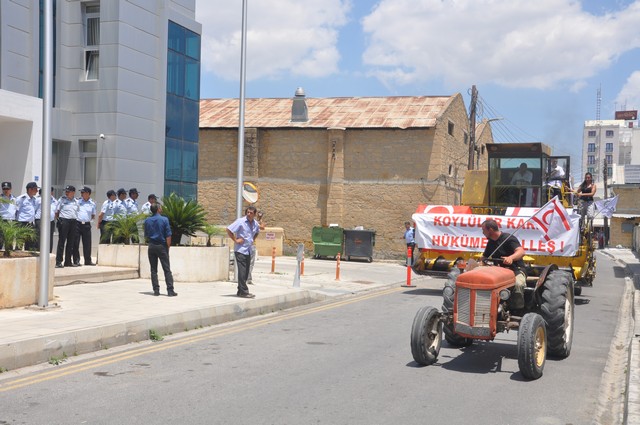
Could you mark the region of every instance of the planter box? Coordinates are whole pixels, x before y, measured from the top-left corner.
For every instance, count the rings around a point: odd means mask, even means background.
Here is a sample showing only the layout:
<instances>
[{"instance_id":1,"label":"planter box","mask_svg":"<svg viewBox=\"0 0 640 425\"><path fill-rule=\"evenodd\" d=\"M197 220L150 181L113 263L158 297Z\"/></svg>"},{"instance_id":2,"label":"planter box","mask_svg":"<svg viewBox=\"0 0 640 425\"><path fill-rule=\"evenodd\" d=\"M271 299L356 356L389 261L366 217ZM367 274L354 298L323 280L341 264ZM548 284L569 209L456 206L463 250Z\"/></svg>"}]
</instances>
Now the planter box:
<instances>
[{"instance_id":1,"label":"planter box","mask_svg":"<svg viewBox=\"0 0 640 425\"><path fill-rule=\"evenodd\" d=\"M175 282L205 282L224 281L229 279L229 246L217 247L176 246L170 248L169 254L171 270ZM140 277L146 279L151 279L150 268L148 258L148 246L141 246L140 257ZM164 281L164 274L160 262L158 262L158 276L160 281Z\"/></svg>"},{"instance_id":2,"label":"planter box","mask_svg":"<svg viewBox=\"0 0 640 425\"><path fill-rule=\"evenodd\" d=\"M140 251L143 246L137 245L111 244L99 244L98 249L97 261L100 266L125 267L130 268L140 269ZM146 251L144 258L146 261Z\"/></svg>"},{"instance_id":3,"label":"planter box","mask_svg":"<svg viewBox=\"0 0 640 425\"><path fill-rule=\"evenodd\" d=\"M22 307L37 304L38 300L38 294L40 282L39 257L26 257L22 258L4 258L0 259L0 308ZM51 254L49 256L48 301L53 299L55 256Z\"/></svg>"}]
</instances>

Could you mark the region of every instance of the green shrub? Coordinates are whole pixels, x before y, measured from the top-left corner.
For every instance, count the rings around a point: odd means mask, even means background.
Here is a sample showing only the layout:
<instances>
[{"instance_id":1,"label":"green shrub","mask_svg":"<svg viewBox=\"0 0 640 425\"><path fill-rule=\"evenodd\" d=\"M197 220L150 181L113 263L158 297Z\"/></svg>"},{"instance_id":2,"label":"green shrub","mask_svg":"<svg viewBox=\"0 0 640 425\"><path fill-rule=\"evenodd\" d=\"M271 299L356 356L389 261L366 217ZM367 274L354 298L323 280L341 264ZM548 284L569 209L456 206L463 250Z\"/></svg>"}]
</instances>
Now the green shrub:
<instances>
[{"instance_id":1,"label":"green shrub","mask_svg":"<svg viewBox=\"0 0 640 425\"><path fill-rule=\"evenodd\" d=\"M206 223L205 219L206 213L203 207L194 200L185 201L185 199L173 193L162 198L162 206L161 214L167 217L169 220L172 233L172 246L178 245L183 235L191 236L195 236L196 232L204 230Z\"/></svg>"}]
</instances>

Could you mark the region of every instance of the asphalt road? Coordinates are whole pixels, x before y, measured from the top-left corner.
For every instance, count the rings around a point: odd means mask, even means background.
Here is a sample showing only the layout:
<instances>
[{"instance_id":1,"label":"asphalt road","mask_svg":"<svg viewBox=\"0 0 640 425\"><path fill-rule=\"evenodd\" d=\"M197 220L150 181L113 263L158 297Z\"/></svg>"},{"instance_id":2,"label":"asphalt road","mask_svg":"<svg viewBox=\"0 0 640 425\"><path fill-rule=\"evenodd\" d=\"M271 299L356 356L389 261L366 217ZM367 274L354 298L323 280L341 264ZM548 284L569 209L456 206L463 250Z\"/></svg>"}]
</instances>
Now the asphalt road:
<instances>
[{"instance_id":1,"label":"asphalt road","mask_svg":"<svg viewBox=\"0 0 640 425\"><path fill-rule=\"evenodd\" d=\"M396 288L225 325L170 336L159 342L131 345L125 348L73 359L60 365L26 370L10 377L5 390L0 393L0 424L329 424L590 424L596 414L601 380L608 358L625 279L613 262L600 255L596 283L577 298L573 347L570 358L547 361L543 377L536 381L524 381L517 368L516 333L499 334L494 342L477 343L466 349L453 349L444 343L437 364L420 368L412 359L408 337L415 312L424 305L440 306L442 280L432 280L415 288Z\"/></svg>"}]
</instances>

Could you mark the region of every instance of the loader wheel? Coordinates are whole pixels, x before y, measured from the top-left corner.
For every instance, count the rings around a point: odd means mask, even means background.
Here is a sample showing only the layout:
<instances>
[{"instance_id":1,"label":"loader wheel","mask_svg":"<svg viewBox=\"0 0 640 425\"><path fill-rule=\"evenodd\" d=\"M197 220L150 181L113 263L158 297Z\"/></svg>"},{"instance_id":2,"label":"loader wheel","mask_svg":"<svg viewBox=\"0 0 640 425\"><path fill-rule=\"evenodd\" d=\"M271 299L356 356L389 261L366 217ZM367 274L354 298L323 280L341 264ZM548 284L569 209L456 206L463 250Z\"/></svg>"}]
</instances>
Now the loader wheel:
<instances>
[{"instance_id":1,"label":"loader wheel","mask_svg":"<svg viewBox=\"0 0 640 425\"><path fill-rule=\"evenodd\" d=\"M548 351L549 355L561 358L565 358L569 356L571 350L573 333L574 319L574 282L572 277L569 273L558 270L553 270L548 276L544 284L541 295L541 299L540 314L546 323L548 347Z\"/></svg>"},{"instance_id":2,"label":"loader wheel","mask_svg":"<svg viewBox=\"0 0 640 425\"><path fill-rule=\"evenodd\" d=\"M536 313L528 313L521 319L518 335L518 364L521 374L527 379L537 379L542 376L546 358L547 338L545 324L543 318Z\"/></svg>"},{"instance_id":3,"label":"loader wheel","mask_svg":"<svg viewBox=\"0 0 640 425\"><path fill-rule=\"evenodd\" d=\"M411 336L411 349L414 360L421 365L431 365L436 361L440 350L442 339L442 321L440 317L440 312L434 307L428 306L420 309L415 316L412 327Z\"/></svg>"}]
</instances>

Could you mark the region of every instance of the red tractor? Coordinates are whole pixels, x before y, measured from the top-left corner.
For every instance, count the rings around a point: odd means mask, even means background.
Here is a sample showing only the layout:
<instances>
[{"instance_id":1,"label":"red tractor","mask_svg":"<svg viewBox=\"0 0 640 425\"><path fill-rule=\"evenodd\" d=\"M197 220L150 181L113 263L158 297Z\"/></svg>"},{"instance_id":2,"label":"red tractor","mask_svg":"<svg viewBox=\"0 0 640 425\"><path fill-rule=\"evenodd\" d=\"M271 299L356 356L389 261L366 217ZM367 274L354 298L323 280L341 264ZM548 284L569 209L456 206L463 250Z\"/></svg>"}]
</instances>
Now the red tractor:
<instances>
[{"instance_id":1,"label":"red tractor","mask_svg":"<svg viewBox=\"0 0 640 425\"><path fill-rule=\"evenodd\" d=\"M491 264L473 268L469 265L466 272L452 271L443 290L443 304L441 310L431 306L422 307L414 318L411 334L411 349L414 360L421 365L430 365L437 361L443 338L453 347L468 347L476 340L493 340L499 332L518 330L518 363L520 372L526 379L537 379L542 376L547 354L563 359L569 356L572 343L574 308L574 281L572 274L553 265L548 266L536 277L527 279L527 286L525 290L525 309L512 310L509 305L511 291L515 284L515 274L509 269Z\"/></svg>"}]
</instances>

